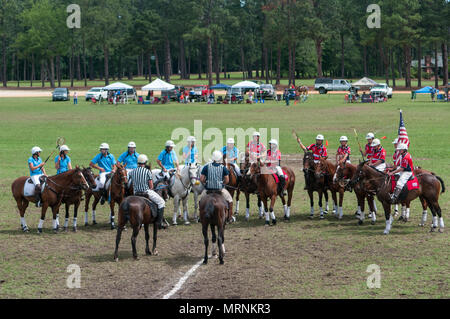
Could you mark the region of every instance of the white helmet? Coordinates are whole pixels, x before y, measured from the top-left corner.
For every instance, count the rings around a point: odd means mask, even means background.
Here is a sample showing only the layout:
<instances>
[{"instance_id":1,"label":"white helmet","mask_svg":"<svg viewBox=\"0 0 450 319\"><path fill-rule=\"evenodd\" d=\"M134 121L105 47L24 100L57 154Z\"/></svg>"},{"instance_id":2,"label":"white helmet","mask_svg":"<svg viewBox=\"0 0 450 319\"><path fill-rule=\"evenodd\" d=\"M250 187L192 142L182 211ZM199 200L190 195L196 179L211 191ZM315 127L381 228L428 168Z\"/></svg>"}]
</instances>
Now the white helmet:
<instances>
[{"instance_id":1,"label":"white helmet","mask_svg":"<svg viewBox=\"0 0 450 319\"><path fill-rule=\"evenodd\" d=\"M187 138L187 142L196 142L196 138L194 136L190 136Z\"/></svg>"},{"instance_id":2,"label":"white helmet","mask_svg":"<svg viewBox=\"0 0 450 319\"><path fill-rule=\"evenodd\" d=\"M406 144L400 143L402 144L397 145L397 148L395 149L400 150L408 150L408 145Z\"/></svg>"},{"instance_id":3,"label":"white helmet","mask_svg":"<svg viewBox=\"0 0 450 319\"><path fill-rule=\"evenodd\" d=\"M320 134L318 136L317 134L316 140L322 140L323 141L324 140L324 136Z\"/></svg>"},{"instance_id":4,"label":"white helmet","mask_svg":"<svg viewBox=\"0 0 450 319\"><path fill-rule=\"evenodd\" d=\"M261 135L259 132L255 131L253 135L253 137L257 136L260 137Z\"/></svg>"},{"instance_id":5,"label":"white helmet","mask_svg":"<svg viewBox=\"0 0 450 319\"><path fill-rule=\"evenodd\" d=\"M61 151L70 151L69 147L67 145L63 145L59 148L60 150Z\"/></svg>"},{"instance_id":6,"label":"white helmet","mask_svg":"<svg viewBox=\"0 0 450 319\"><path fill-rule=\"evenodd\" d=\"M368 133L366 137L366 140L370 139L374 139L375 137L376 136L372 133Z\"/></svg>"},{"instance_id":7,"label":"white helmet","mask_svg":"<svg viewBox=\"0 0 450 319\"><path fill-rule=\"evenodd\" d=\"M347 136L344 136L340 137L340 142L344 142L342 141L348 142L348 140Z\"/></svg>"},{"instance_id":8,"label":"white helmet","mask_svg":"<svg viewBox=\"0 0 450 319\"><path fill-rule=\"evenodd\" d=\"M278 146L278 141L275 139L271 139L269 142L269 144L275 145Z\"/></svg>"},{"instance_id":9,"label":"white helmet","mask_svg":"<svg viewBox=\"0 0 450 319\"><path fill-rule=\"evenodd\" d=\"M138 158L138 164L146 164L148 161L148 157L144 154L140 154Z\"/></svg>"},{"instance_id":10,"label":"white helmet","mask_svg":"<svg viewBox=\"0 0 450 319\"><path fill-rule=\"evenodd\" d=\"M399 139L397 138L391 143L394 144L398 144Z\"/></svg>"},{"instance_id":11,"label":"white helmet","mask_svg":"<svg viewBox=\"0 0 450 319\"><path fill-rule=\"evenodd\" d=\"M109 145L106 143L102 143L99 148L100 150L104 149L109 150Z\"/></svg>"},{"instance_id":12,"label":"white helmet","mask_svg":"<svg viewBox=\"0 0 450 319\"><path fill-rule=\"evenodd\" d=\"M374 139L371 145L371 147L373 147L381 145L381 143L379 139Z\"/></svg>"},{"instance_id":13,"label":"white helmet","mask_svg":"<svg viewBox=\"0 0 450 319\"><path fill-rule=\"evenodd\" d=\"M175 143L171 140L168 140L165 145L167 147L175 147Z\"/></svg>"},{"instance_id":14,"label":"white helmet","mask_svg":"<svg viewBox=\"0 0 450 319\"><path fill-rule=\"evenodd\" d=\"M217 162L221 162L223 160L223 156L222 152L218 151L214 151L212 155L212 161Z\"/></svg>"},{"instance_id":15,"label":"white helmet","mask_svg":"<svg viewBox=\"0 0 450 319\"><path fill-rule=\"evenodd\" d=\"M39 152L42 152L42 149L40 147L36 146L34 147L33 147L31 151L32 155L33 155Z\"/></svg>"},{"instance_id":16,"label":"white helmet","mask_svg":"<svg viewBox=\"0 0 450 319\"><path fill-rule=\"evenodd\" d=\"M131 141L130 143L129 141L128 148L136 148L136 146L135 142Z\"/></svg>"},{"instance_id":17,"label":"white helmet","mask_svg":"<svg viewBox=\"0 0 450 319\"><path fill-rule=\"evenodd\" d=\"M235 144L235 142L234 138L230 138L227 140L227 144Z\"/></svg>"}]
</instances>

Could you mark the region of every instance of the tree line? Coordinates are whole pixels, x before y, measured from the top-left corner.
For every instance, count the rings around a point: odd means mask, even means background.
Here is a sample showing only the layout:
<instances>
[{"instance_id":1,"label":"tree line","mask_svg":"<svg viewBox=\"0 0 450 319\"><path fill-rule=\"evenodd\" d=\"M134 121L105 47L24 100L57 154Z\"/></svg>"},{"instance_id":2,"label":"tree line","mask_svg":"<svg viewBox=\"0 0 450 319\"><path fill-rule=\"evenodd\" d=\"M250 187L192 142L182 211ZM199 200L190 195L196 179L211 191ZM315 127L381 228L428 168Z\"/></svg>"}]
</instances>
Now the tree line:
<instances>
[{"instance_id":1,"label":"tree line","mask_svg":"<svg viewBox=\"0 0 450 319\"><path fill-rule=\"evenodd\" d=\"M411 78L417 78L421 87L422 78L435 77L435 86L448 84L448 56L450 4L448 0L377 0L381 10L381 28L367 28L369 14L366 9L374 0L76 0L0 0L1 80L5 88L9 81L29 81L31 86L40 81L43 87L47 81L51 87L60 86L62 79L70 79L72 87L75 80L83 81L86 87L89 80L100 79L107 85L110 80L132 79L137 76L150 79L156 75L170 82L172 75L179 74L182 79L202 78L205 73L209 84L218 83L231 72L242 72L242 79L258 79L280 85L281 78L287 78L290 85L301 79L326 76L349 78L364 76L383 77L395 87L399 78L404 78L406 87L411 88ZM67 6L75 1L81 9L81 27L69 29L67 25ZM437 58L440 53L443 58L443 68L435 67L432 75L422 72L420 57L427 55ZM419 66L412 66L412 60L419 60Z\"/></svg>"}]
</instances>

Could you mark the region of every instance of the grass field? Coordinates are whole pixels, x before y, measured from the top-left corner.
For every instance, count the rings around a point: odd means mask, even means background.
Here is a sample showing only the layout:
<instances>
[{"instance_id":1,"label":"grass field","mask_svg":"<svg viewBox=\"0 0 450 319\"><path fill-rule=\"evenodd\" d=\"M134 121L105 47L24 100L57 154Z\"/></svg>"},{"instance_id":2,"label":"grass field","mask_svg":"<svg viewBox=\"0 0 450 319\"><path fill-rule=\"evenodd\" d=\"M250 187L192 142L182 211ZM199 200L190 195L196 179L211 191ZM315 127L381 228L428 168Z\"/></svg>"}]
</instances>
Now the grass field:
<instances>
[{"instance_id":1,"label":"grass field","mask_svg":"<svg viewBox=\"0 0 450 319\"><path fill-rule=\"evenodd\" d=\"M99 225L83 227L83 208L79 216L79 231L56 234L51 232L51 218L48 211L43 235L36 234L40 212L34 207L29 208L26 216L31 233L22 233L15 204L9 187L15 178L28 174L26 161L32 146L39 145L44 151L42 155L45 159L54 148L57 136L65 136L73 163L87 166L96 153L100 142L108 142L116 158L125 150L128 142L133 139L138 145L138 152L147 153L154 167L156 157L175 128L194 129L194 120L203 120L203 130L214 127L225 133L226 128L279 128L280 147L283 154L301 154L291 134L292 127L296 129L305 143L312 142L318 133L324 134L329 143L329 153L334 155L340 135L348 135L354 153L352 161L357 162L357 144L352 131L355 127L362 136L371 131L388 138L384 142L390 158L392 154L391 142L396 136L399 118L398 109L403 109L406 125L411 141L411 152L416 164L439 174L449 186L450 179L449 140L450 105L444 103L410 102L408 95L398 95L385 104L345 104L342 95L311 96L307 103L288 107L276 102L253 105L237 105L175 104L150 106L132 105L121 106L95 105L81 101L77 107L68 102L52 103L46 98L0 99L1 150L0 157L0 298L160 298L169 291L182 275L201 259L204 251L200 225L172 227L159 233L158 244L159 256L144 256L144 233L139 234L138 249L140 260L134 261L131 255L130 230L124 234L119 253L121 259L117 264L113 260L115 231L111 231L107 222L109 209L105 206L97 209ZM243 200L237 223L227 226L225 233L225 266L219 266L216 260L199 268L174 297L195 298L450 298L449 232L430 234L428 226L420 229L421 208L418 201L412 205L411 221L407 223L395 221L390 236L383 236L384 214L379 214L377 224L358 226L353 214L357 205L353 193L347 193L344 202L344 218L341 222L329 215L322 221L308 219L309 205L299 162L289 162L297 175L291 222L265 228L256 213L256 199L252 198L251 219L246 223L243 218L245 205ZM66 267L74 263L81 267L82 289L68 289ZM375 263L381 267L381 289L370 289L366 287L367 267ZM449 223L450 198L447 192L439 199L445 221ZM279 219L283 216L281 204L278 200L275 209ZM172 216L173 204L169 200L165 217ZM46 171L53 175L56 171L50 164ZM189 204L192 213L193 201L191 197Z\"/></svg>"}]
</instances>

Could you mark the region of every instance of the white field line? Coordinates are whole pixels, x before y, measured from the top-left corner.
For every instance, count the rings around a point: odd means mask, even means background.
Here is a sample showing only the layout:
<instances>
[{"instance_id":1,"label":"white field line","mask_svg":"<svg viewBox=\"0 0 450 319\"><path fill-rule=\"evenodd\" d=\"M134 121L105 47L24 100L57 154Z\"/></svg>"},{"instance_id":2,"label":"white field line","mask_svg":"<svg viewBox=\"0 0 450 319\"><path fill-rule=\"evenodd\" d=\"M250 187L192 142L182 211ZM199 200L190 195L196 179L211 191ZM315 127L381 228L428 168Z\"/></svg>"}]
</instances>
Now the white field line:
<instances>
[{"instance_id":1,"label":"white field line","mask_svg":"<svg viewBox=\"0 0 450 319\"><path fill-rule=\"evenodd\" d=\"M202 259L190 269L180 278L178 282L170 292L163 296L163 299L168 299L181 289L181 288L190 276L192 276L199 266L201 266L203 262L203 259Z\"/></svg>"}]
</instances>

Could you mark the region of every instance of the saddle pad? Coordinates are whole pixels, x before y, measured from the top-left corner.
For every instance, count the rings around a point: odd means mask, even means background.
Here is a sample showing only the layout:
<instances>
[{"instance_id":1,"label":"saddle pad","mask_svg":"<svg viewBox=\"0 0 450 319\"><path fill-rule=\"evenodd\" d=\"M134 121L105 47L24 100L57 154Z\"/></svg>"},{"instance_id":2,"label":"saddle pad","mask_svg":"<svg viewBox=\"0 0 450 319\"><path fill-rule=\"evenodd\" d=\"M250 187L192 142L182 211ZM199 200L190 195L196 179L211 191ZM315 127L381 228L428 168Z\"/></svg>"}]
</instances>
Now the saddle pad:
<instances>
[{"instance_id":1,"label":"saddle pad","mask_svg":"<svg viewBox=\"0 0 450 319\"><path fill-rule=\"evenodd\" d=\"M414 176L414 179L408 181L407 183L408 191L419 189L419 182L416 176Z\"/></svg>"},{"instance_id":2,"label":"saddle pad","mask_svg":"<svg viewBox=\"0 0 450 319\"><path fill-rule=\"evenodd\" d=\"M275 181L277 185L280 181L278 176L275 172L274 174L272 174L275 180ZM282 170L285 177L285 181L288 182L289 177L287 173L285 172L287 171Z\"/></svg>"},{"instance_id":3,"label":"saddle pad","mask_svg":"<svg viewBox=\"0 0 450 319\"><path fill-rule=\"evenodd\" d=\"M24 190L23 192L25 197L30 197L34 196L35 192L35 187L31 179L32 178L28 178L24 185Z\"/></svg>"}]
</instances>

